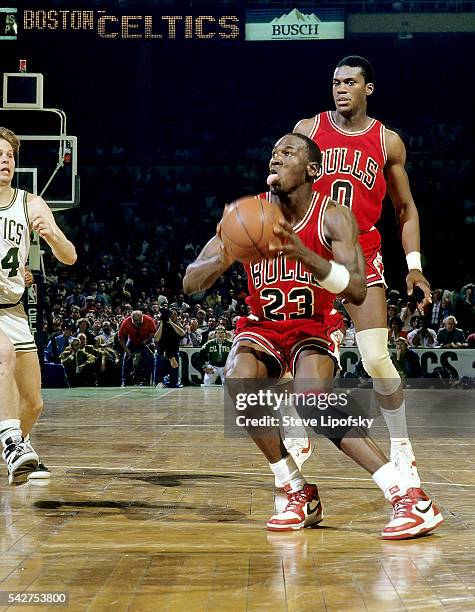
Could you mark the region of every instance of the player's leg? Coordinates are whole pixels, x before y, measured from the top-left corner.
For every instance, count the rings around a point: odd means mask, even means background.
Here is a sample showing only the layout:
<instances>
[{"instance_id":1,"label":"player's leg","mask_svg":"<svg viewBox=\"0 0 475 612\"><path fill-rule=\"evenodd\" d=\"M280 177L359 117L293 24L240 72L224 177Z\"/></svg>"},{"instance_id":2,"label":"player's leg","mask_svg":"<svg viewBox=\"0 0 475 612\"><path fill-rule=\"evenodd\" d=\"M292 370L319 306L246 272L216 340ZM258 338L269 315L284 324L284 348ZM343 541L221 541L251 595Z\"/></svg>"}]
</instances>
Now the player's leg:
<instances>
[{"instance_id":1,"label":"player's leg","mask_svg":"<svg viewBox=\"0 0 475 612\"><path fill-rule=\"evenodd\" d=\"M43 407L43 401L41 393L41 372L37 351L31 351L29 352L17 352L15 371L15 379L19 392L19 398L21 427L25 443L31 452L35 452L30 441L29 435L41 414ZM28 480L35 479L39 479L43 480L51 477L51 473L40 460L36 469L28 475Z\"/></svg>"},{"instance_id":2,"label":"player's leg","mask_svg":"<svg viewBox=\"0 0 475 612\"><path fill-rule=\"evenodd\" d=\"M324 430L324 434L342 451L370 473L394 509L393 518L382 533L384 539L397 539L410 538L433 529L443 521L442 515L436 506L422 491L416 496L410 492L403 476L385 456L379 447L364 430L347 426L335 434ZM335 364L331 358L311 350L304 350L299 354L295 369L295 392L300 395L320 393L328 390L328 384L333 378ZM306 513L309 506L309 491L303 489L299 494L299 505L293 504L292 511L296 514ZM279 525L290 511L287 506L283 513L273 516L269 523ZM337 409L327 408L329 416L342 417L347 416ZM306 409L305 417L310 417Z\"/></svg>"},{"instance_id":3,"label":"player's leg","mask_svg":"<svg viewBox=\"0 0 475 612\"><path fill-rule=\"evenodd\" d=\"M230 353L225 368L226 389L236 402L237 393L256 392L255 384L251 389L245 381L270 378L277 380L282 372L282 365L278 359L270 353L263 351L257 344L246 341L236 342ZM299 492L293 503L299 503L301 490L308 492L309 488L296 463L285 447L282 440L279 427L266 420L267 424L256 426L246 425L246 429L253 440L263 453L268 461L275 478L279 480L289 493L290 498L294 497L294 492ZM316 512L313 508L310 513L296 513L289 512L285 514L276 529L293 530L322 521L321 512ZM249 419L257 419L274 416L266 405L248 405L244 411L240 410L239 415ZM316 498L317 510L321 510L317 494ZM268 522L267 527L273 530L273 524ZM309 498L313 499L314 487Z\"/></svg>"},{"instance_id":4,"label":"player's leg","mask_svg":"<svg viewBox=\"0 0 475 612\"><path fill-rule=\"evenodd\" d=\"M373 286L368 288L367 296L363 304L356 306L352 304L344 305L354 323L357 332L356 339L364 367L367 372L373 379L373 387L389 432L391 440L391 459L404 475L410 487L420 489L420 482L411 445L408 437L403 390L399 374L390 358L387 343L387 310L385 292L382 286Z\"/></svg>"},{"instance_id":5,"label":"player's leg","mask_svg":"<svg viewBox=\"0 0 475 612\"><path fill-rule=\"evenodd\" d=\"M17 385L15 379L15 370L16 358L13 345L7 336L0 329L0 440L2 444L2 457L7 464L9 484L16 485L25 483L30 473L37 469L38 463L38 458L35 452L24 443L21 430L19 400Z\"/></svg>"},{"instance_id":6,"label":"player's leg","mask_svg":"<svg viewBox=\"0 0 475 612\"><path fill-rule=\"evenodd\" d=\"M20 395L20 412L21 426L23 437L27 437L36 423L43 409L43 402L41 392L41 374L37 351L31 352L16 352L15 378Z\"/></svg>"}]
</instances>

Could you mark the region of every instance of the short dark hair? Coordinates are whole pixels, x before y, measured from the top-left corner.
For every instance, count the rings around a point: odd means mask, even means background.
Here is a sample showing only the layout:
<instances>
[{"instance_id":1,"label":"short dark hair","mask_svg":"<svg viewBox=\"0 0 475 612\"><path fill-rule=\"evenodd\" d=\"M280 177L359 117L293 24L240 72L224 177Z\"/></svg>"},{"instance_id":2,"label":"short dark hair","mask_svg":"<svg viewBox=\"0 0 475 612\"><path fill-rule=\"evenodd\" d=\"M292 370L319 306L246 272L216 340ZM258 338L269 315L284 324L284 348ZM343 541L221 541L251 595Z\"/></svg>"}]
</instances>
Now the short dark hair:
<instances>
[{"instance_id":1,"label":"short dark hair","mask_svg":"<svg viewBox=\"0 0 475 612\"><path fill-rule=\"evenodd\" d=\"M400 317L396 316L394 316L389 319L389 324L391 327L392 323L396 322L398 327L400 331L403 329L403 322Z\"/></svg>"},{"instance_id":2,"label":"short dark hair","mask_svg":"<svg viewBox=\"0 0 475 612\"><path fill-rule=\"evenodd\" d=\"M356 68L360 68L366 83L375 83L375 75L373 67L370 62L361 56L354 55L344 57L337 65L337 68L344 66L348 66Z\"/></svg>"},{"instance_id":3,"label":"short dark hair","mask_svg":"<svg viewBox=\"0 0 475 612\"><path fill-rule=\"evenodd\" d=\"M322 155L320 150L317 144L311 139L304 135L300 133L295 132L291 134L291 135L299 138L305 142L307 150L308 157L310 162L317 162L320 167L322 163Z\"/></svg>"}]
</instances>

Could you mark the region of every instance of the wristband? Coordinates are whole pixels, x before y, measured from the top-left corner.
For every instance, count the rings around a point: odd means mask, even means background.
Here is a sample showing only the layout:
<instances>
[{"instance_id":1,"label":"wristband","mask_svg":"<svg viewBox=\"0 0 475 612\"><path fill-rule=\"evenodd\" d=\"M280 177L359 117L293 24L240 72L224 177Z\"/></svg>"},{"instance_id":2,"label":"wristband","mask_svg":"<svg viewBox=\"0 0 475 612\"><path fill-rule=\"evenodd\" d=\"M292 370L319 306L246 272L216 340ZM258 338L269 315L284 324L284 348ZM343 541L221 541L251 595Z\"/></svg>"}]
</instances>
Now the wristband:
<instances>
[{"instance_id":1,"label":"wristband","mask_svg":"<svg viewBox=\"0 0 475 612\"><path fill-rule=\"evenodd\" d=\"M325 279L318 281L319 285L331 293L337 295L346 289L350 281L350 274L346 267L333 261L330 261L331 268L329 273Z\"/></svg>"},{"instance_id":2,"label":"wristband","mask_svg":"<svg viewBox=\"0 0 475 612\"><path fill-rule=\"evenodd\" d=\"M421 257L421 256L420 252L416 251L412 251L406 255L406 259L408 268L409 271L415 269L416 269L422 272Z\"/></svg>"}]
</instances>

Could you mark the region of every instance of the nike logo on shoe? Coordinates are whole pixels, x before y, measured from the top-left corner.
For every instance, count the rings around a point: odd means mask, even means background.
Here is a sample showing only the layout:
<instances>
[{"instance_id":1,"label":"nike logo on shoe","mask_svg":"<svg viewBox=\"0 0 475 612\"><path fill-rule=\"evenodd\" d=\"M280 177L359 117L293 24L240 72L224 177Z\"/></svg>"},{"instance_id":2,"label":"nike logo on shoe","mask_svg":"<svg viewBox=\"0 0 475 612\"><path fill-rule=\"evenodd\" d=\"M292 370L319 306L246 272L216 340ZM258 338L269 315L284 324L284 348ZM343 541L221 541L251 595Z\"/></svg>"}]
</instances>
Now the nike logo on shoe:
<instances>
[{"instance_id":1,"label":"nike logo on shoe","mask_svg":"<svg viewBox=\"0 0 475 612\"><path fill-rule=\"evenodd\" d=\"M426 513L431 509L432 505L433 502L431 500L430 502L426 508L425 509L421 509L417 504L415 507L416 510L421 513Z\"/></svg>"},{"instance_id":2,"label":"nike logo on shoe","mask_svg":"<svg viewBox=\"0 0 475 612\"><path fill-rule=\"evenodd\" d=\"M311 507L311 503L308 503L307 506L307 515L310 515L316 513L320 506L320 501L315 501L315 507L313 508Z\"/></svg>"}]
</instances>

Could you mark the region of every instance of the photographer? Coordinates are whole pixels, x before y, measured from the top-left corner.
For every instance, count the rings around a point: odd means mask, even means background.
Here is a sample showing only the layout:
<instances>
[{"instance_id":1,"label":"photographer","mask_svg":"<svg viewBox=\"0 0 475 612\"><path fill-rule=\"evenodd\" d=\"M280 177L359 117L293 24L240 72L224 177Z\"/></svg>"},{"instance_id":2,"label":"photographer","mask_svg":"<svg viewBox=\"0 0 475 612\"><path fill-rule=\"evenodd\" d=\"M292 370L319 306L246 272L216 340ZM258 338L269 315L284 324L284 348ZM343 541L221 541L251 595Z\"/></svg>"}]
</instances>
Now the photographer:
<instances>
[{"instance_id":1,"label":"photographer","mask_svg":"<svg viewBox=\"0 0 475 612\"><path fill-rule=\"evenodd\" d=\"M157 348L154 383L156 384L163 383L164 387L176 388L182 386L179 382L178 378L179 368L179 347L180 341L186 334L185 330L179 325L177 313L175 310L169 310L167 305L160 308L160 320L154 338Z\"/></svg>"},{"instance_id":2,"label":"photographer","mask_svg":"<svg viewBox=\"0 0 475 612\"><path fill-rule=\"evenodd\" d=\"M419 347L430 348L437 345L437 336L436 332L432 329L428 327L428 322L426 317L421 317L418 322L418 328L410 333L411 339L408 335L408 342L415 348Z\"/></svg>"},{"instance_id":3,"label":"photographer","mask_svg":"<svg viewBox=\"0 0 475 612\"><path fill-rule=\"evenodd\" d=\"M134 310L131 315L124 319L120 327L118 334L118 339L124 351L122 370L122 386L126 385L132 373L134 383L143 382L150 385L150 378L153 368L153 355L152 351L148 345L151 341L157 329L155 322L150 316L144 314L139 310Z\"/></svg>"}]
</instances>

